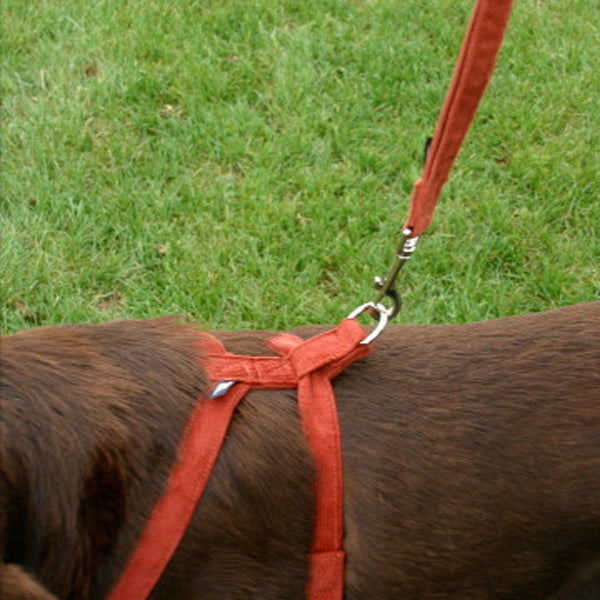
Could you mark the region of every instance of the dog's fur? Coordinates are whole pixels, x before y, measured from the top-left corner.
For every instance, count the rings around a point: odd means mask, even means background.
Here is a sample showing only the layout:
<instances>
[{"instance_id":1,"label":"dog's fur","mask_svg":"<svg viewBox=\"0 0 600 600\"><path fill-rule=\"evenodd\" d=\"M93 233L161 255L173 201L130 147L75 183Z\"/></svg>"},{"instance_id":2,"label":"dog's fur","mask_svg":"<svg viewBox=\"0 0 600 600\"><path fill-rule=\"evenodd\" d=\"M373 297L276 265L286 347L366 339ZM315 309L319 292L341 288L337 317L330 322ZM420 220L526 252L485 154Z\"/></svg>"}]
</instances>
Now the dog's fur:
<instances>
[{"instance_id":1,"label":"dog's fur","mask_svg":"<svg viewBox=\"0 0 600 600\"><path fill-rule=\"evenodd\" d=\"M393 326L376 343L372 354L349 367L335 382L343 442L345 487L346 599L501 600L598 600L600 596L600 302L539 314L457 326ZM170 319L34 329L2 339L0 495L0 570L2 599L103 599L115 583L160 492L175 455L177 443L193 404L207 392L207 378L197 359L197 334ZM252 392L240 405L203 499L183 540L151 598L303 599L313 521L313 465L300 427L294 391ZM268 352L261 342L267 333L218 333L230 351L252 354ZM295 332L306 338L318 331L311 327Z\"/></svg>"}]
</instances>

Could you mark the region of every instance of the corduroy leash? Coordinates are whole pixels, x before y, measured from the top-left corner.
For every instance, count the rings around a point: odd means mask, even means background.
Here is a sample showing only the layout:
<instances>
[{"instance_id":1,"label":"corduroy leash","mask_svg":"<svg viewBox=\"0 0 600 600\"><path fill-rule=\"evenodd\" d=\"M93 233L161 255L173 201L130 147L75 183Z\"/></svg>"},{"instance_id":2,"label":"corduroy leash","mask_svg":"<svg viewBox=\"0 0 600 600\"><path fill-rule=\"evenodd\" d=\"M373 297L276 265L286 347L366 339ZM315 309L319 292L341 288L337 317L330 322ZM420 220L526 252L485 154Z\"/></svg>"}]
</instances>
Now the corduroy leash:
<instances>
[{"instance_id":1,"label":"corduroy leash","mask_svg":"<svg viewBox=\"0 0 600 600\"><path fill-rule=\"evenodd\" d=\"M428 140L422 177L415 182L410 203L409 214L403 226L401 238L394 261L385 277L375 277L376 296L370 307L371 314L379 320L384 313L387 320L393 318L400 309L401 300L396 288L396 279L401 269L412 256L420 237L430 224L436 204L476 112L492 74L511 12L512 0L478 0L473 11L451 82L432 139ZM383 303L386 298L393 304L387 309Z\"/></svg>"}]
</instances>

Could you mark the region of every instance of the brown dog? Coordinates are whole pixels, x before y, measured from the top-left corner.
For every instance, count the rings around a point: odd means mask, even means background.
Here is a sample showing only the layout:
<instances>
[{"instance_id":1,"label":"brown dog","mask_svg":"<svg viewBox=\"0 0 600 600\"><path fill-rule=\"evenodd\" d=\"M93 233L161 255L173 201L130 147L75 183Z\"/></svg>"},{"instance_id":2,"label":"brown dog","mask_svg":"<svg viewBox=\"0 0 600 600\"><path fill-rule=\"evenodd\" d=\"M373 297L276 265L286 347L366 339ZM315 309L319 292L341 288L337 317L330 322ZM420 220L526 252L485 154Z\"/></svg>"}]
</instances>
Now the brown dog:
<instances>
[{"instance_id":1,"label":"brown dog","mask_svg":"<svg viewBox=\"0 0 600 600\"><path fill-rule=\"evenodd\" d=\"M600 302L539 314L457 326L391 326L376 343L372 354L352 365L335 380L344 455L345 501L346 599L509 600L600 600ZM2 339L2 384L0 480L1 599L104 598L114 585L164 484L190 410L199 397L206 396L208 380L196 357L197 334L169 319L34 329ZM191 525L151 598L303 599L312 533L314 468L300 426L294 391L253 391L238 408L223 449ZM264 332L218 334L232 353L265 354ZM304 338L323 329L307 328L296 332Z\"/></svg>"}]
</instances>

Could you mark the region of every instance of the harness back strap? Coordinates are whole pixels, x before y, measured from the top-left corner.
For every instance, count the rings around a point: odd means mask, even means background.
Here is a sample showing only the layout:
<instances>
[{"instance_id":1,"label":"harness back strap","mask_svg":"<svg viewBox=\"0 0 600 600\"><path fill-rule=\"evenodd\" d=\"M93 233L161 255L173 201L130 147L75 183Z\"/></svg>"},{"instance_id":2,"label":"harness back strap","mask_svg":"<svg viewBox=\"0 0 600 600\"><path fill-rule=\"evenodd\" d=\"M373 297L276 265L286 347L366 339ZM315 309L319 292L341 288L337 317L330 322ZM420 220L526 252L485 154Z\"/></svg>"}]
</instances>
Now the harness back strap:
<instances>
[{"instance_id":1,"label":"harness back strap","mask_svg":"<svg viewBox=\"0 0 600 600\"><path fill-rule=\"evenodd\" d=\"M201 342L208 371L214 383L225 381L237 382L225 395L211 399L201 398L193 410L181 440L177 458L169 476L165 491L157 503L119 580L109 596L109 600L140 600L148 597L176 549L188 526L216 461L236 406L250 389L279 389L297 387L303 427L317 466L317 509L307 597L312 600L342 600L344 559L343 546L343 496L340 433L331 380L353 361L370 352L370 346L360 345L365 334L361 326L353 319L346 319L336 328L305 341L287 334L275 337L271 343L281 357L247 357L228 353L217 339L207 336Z\"/></svg>"},{"instance_id":2,"label":"harness back strap","mask_svg":"<svg viewBox=\"0 0 600 600\"><path fill-rule=\"evenodd\" d=\"M410 237L419 237L430 223L436 203L471 123L492 73L510 15L512 0L478 0L465 36L455 71L442 108L431 145L428 151L422 177L414 184L409 213L404 229L411 229Z\"/></svg>"}]
</instances>

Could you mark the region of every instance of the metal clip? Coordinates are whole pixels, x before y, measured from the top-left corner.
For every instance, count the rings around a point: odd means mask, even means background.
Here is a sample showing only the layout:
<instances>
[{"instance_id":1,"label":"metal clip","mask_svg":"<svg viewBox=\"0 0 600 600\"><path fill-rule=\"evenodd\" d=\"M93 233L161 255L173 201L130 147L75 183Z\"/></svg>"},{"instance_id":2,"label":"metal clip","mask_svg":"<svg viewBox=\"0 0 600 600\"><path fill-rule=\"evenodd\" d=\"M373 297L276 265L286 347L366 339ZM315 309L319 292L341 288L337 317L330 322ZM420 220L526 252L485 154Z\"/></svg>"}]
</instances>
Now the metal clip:
<instances>
[{"instance_id":1,"label":"metal clip","mask_svg":"<svg viewBox=\"0 0 600 600\"><path fill-rule=\"evenodd\" d=\"M389 318L394 318L401 307L401 299L395 287L396 279L400 271L404 265L411 257L415 250L419 237L409 237L412 232L410 228L402 231L403 237L397 251L395 260L385 278L375 277L374 286L378 293L374 302L379 305L387 297L392 300L393 305L389 310Z\"/></svg>"},{"instance_id":2,"label":"metal clip","mask_svg":"<svg viewBox=\"0 0 600 600\"><path fill-rule=\"evenodd\" d=\"M374 286L378 293L374 301L365 303L353 311L348 317L354 319L367 310L372 317L378 321L374 329L360 344L367 345L371 343L378 337L388 324L389 320L396 316L401 307L401 298L396 289L395 284L398 273L404 265L411 257L418 241L418 236L410 237L412 230L408 228L402 231L403 237L397 250L395 260L385 278L375 277ZM388 308L382 303L386 298L391 299L392 305Z\"/></svg>"}]
</instances>

